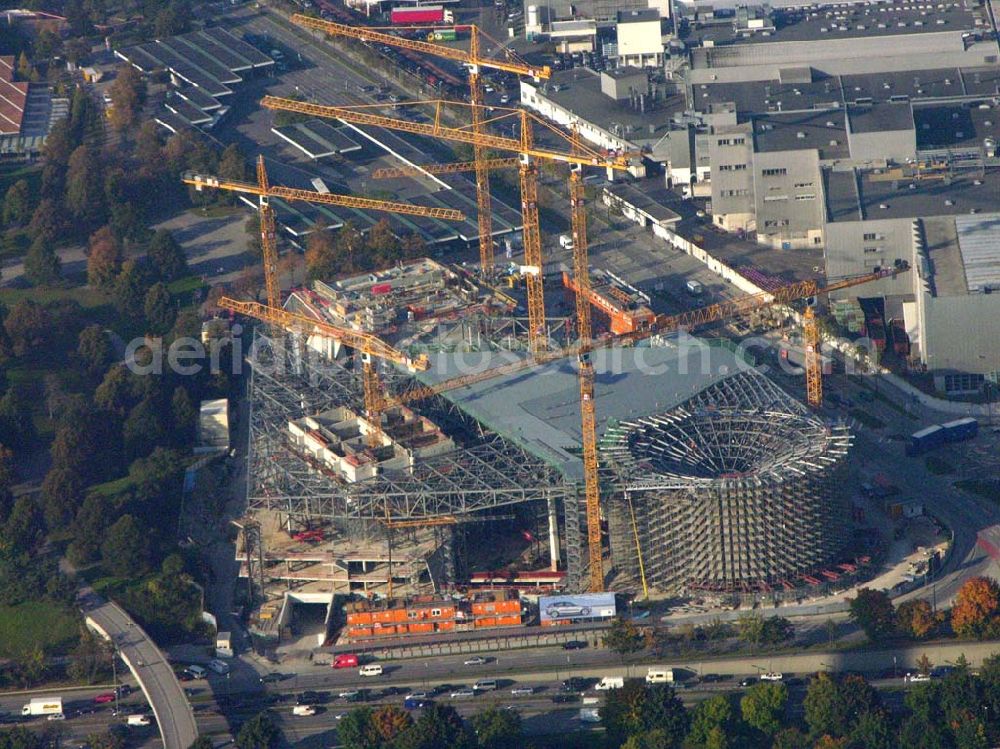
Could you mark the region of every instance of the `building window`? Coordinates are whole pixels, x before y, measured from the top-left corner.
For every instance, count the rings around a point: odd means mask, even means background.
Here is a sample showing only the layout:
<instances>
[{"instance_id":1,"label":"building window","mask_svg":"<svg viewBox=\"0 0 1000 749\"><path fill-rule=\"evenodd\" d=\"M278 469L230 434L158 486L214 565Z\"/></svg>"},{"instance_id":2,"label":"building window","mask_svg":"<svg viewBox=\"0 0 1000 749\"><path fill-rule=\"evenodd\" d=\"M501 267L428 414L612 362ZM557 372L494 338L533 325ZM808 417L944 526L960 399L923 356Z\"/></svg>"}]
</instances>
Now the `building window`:
<instances>
[{"instance_id":1,"label":"building window","mask_svg":"<svg viewBox=\"0 0 1000 749\"><path fill-rule=\"evenodd\" d=\"M863 240L866 241L874 241L878 238L876 233L865 233L863 236Z\"/></svg>"},{"instance_id":2,"label":"building window","mask_svg":"<svg viewBox=\"0 0 1000 749\"><path fill-rule=\"evenodd\" d=\"M823 241L821 236L815 236L813 239L813 243L814 245L818 245L822 244L822 240Z\"/></svg>"},{"instance_id":3,"label":"building window","mask_svg":"<svg viewBox=\"0 0 1000 749\"><path fill-rule=\"evenodd\" d=\"M744 145L746 141L744 137L740 137L738 138L734 138L733 141L732 141L734 145Z\"/></svg>"},{"instance_id":4,"label":"building window","mask_svg":"<svg viewBox=\"0 0 1000 749\"><path fill-rule=\"evenodd\" d=\"M734 170L737 171L745 171L747 168L747 164L743 163L739 164L734 165Z\"/></svg>"},{"instance_id":5,"label":"building window","mask_svg":"<svg viewBox=\"0 0 1000 749\"><path fill-rule=\"evenodd\" d=\"M431 609L431 616L434 617L440 617L442 613L442 610L438 608L434 608L436 609Z\"/></svg>"},{"instance_id":6,"label":"building window","mask_svg":"<svg viewBox=\"0 0 1000 749\"><path fill-rule=\"evenodd\" d=\"M787 168L768 168L762 170L762 176L767 177L778 176L782 176L787 175Z\"/></svg>"},{"instance_id":7,"label":"building window","mask_svg":"<svg viewBox=\"0 0 1000 749\"><path fill-rule=\"evenodd\" d=\"M724 165L719 165L718 170L721 172L725 172L732 171L733 167L732 165L722 164Z\"/></svg>"},{"instance_id":8,"label":"building window","mask_svg":"<svg viewBox=\"0 0 1000 749\"><path fill-rule=\"evenodd\" d=\"M800 182L794 184L795 189L796 188L808 188L813 186L813 182Z\"/></svg>"},{"instance_id":9,"label":"building window","mask_svg":"<svg viewBox=\"0 0 1000 749\"><path fill-rule=\"evenodd\" d=\"M769 195L764 197L764 202L769 202L784 201L788 199L788 195Z\"/></svg>"},{"instance_id":10,"label":"building window","mask_svg":"<svg viewBox=\"0 0 1000 749\"><path fill-rule=\"evenodd\" d=\"M877 247L865 247L863 250L864 254L873 254L878 252L881 250Z\"/></svg>"},{"instance_id":11,"label":"building window","mask_svg":"<svg viewBox=\"0 0 1000 749\"><path fill-rule=\"evenodd\" d=\"M981 389L985 378L983 374L958 373L945 375L945 388L946 392L976 391Z\"/></svg>"},{"instance_id":12,"label":"building window","mask_svg":"<svg viewBox=\"0 0 1000 749\"><path fill-rule=\"evenodd\" d=\"M731 140L729 139L718 139L717 141L717 145L720 146L726 146L731 145Z\"/></svg>"},{"instance_id":13,"label":"building window","mask_svg":"<svg viewBox=\"0 0 1000 749\"><path fill-rule=\"evenodd\" d=\"M407 618L410 619L417 619L418 617L418 612L413 610L409 610L408 612L407 610Z\"/></svg>"},{"instance_id":14,"label":"building window","mask_svg":"<svg viewBox=\"0 0 1000 749\"><path fill-rule=\"evenodd\" d=\"M795 200L800 201L815 200L815 194L801 194L795 196Z\"/></svg>"}]
</instances>

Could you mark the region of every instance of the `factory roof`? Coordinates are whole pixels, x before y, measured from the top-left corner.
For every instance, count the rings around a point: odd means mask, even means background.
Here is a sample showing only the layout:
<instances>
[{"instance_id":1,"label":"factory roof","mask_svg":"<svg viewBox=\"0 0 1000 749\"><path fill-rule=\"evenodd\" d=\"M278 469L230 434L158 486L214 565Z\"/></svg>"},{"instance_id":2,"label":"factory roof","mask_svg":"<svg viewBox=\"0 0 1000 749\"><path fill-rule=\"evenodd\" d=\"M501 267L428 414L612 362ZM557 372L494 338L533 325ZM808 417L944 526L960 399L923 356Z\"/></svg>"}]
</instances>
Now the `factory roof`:
<instances>
[{"instance_id":1,"label":"factory roof","mask_svg":"<svg viewBox=\"0 0 1000 749\"><path fill-rule=\"evenodd\" d=\"M955 222L968 292L1000 291L1000 227L1000 212L973 216L968 215L956 217Z\"/></svg>"},{"instance_id":2,"label":"factory roof","mask_svg":"<svg viewBox=\"0 0 1000 749\"><path fill-rule=\"evenodd\" d=\"M635 9L620 11L617 14L617 21L619 24L624 23L649 22L654 21L659 22L660 18L660 14L658 10L653 7L648 9Z\"/></svg>"},{"instance_id":3,"label":"factory roof","mask_svg":"<svg viewBox=\"0 0 1000 749\"><path fill-rule=\"evenodd\" d=\"M647 216L653 221L659 224L670 224L678 221L683 217L674 208L681 209L681 200L675 193L663 186L662 179L649 179L635 185L626 182L614 183L605 187L605 192L609 193Z\"/></svg>"},{"instance_id":4,"label":"factory roof","mask_svg":"<svg viewBox=\"0 0 1000 749\"><path fill-rule=\"evenodd\" d=\"M814 71L812 82L755 81L736 83L705 83L692 85L692 99L695 110L706 111L710 105L732 102L739 113L760 113L832 108L841 105L842 95L839 77L819 74Z\"/></svg>"},{"instance_id":5,"label":"factory roof","mask_svg":"<svg viewBox=\"0 0 1000 749\"><path fill-rule=\"evenodd\" d=\"M13 56L1 56L0 61L0 134L16 134L20 133L27 100L29 84L25 82L14 82L15 60Z\"/></svg>"},{"instance_id":6,"label":"factory roof","mask_svg":"<svg viewBox=\"0 0 1000 749\"><path fill-rule=\"evenodd\" d=\"M272 128L272 132L297 148L312 159L316 159L361 150L361 145L347 134L344 128L333 126L330 122L323 120L310 120L306 122Z\"/></svg>"},{"instance_id":7,"label":"factory roof","mask_svg":"<svg viewBox=\"0 0 1000 749\"><path fill-rule=\"evenodd\" d=\"M445 397L480 422L561 471L567 478L577 481L582 479L579 383L575 366L568 360L563 360L445 393ZM730 351L686 335L683 339L672 337L662 346L606 349L601 347L591 354L596 376L595 395L598 435L604 434L610 423L661 413L686 400L710 385L735 373L746 366ZM428 385L453 377L476 366L475 355L437 354L431 369L417 376ZM497 353L483 355L495 358L497 366L518 355L508 353L502 359Z\"/></svg>"},{"instance_id":8,"label":"factory roof","mask_svg":"<svg viewBox=\"0 0 1000 749\"><path fill-rule=\"evenodd\" d=\"M979 172L953 174L950 178L943 172L936 178L915 178L885 179L886 175L872 171L861 173L824 171L824 180L828 220L832 222L957 215L995 211L1000 190L1000 170L994 168Z\"/></svg>"},{"instance_id":9,"label":"factory roof","mask_svg":"<svg viewBox=\"0 0 1000 749\"><path fill-rule=\"evenodd\" d=\"M986 138L993 138L995 142L1000 142L1000 110L984 103L983 108L958 105L940 105L914 107L914 116L918 149L963 148L980 148Z\"/></svg>"},{"instance_id":10,"label":"factory roof","mask_svg":"<svg viewBox=\"0 0 1000 749\"><path fill-rule=\"evenodd\" d=\"M787 151L806 149L817 149L821 160L849 158L844 112L839 110L790 113L775 113L753 117L754 146L756 152Z\"/></svg>"},{"instance_id":11,"label":"factory roof","mask_svg":"<svg viewBox=\"0 0 1000 749\"><path fill-rule=\"evenodd\" d=\"M691 29L687 37L688 41L710 42L715 45L752 44L830 39L882 37L948 31L962 31L976 28L976 4L961 2L925 2L921 0L901 0L894 2L812 5L801 8L773 9L770 16L774 26L774 31L756 33L737 30L732 22L714 23Z\"/></svg>"},{"instance_id":12,"label":"factory roof","mask_svg":"<svg viewBox=\"0 0 1000 749\"><path fill-rule=\"evenodd\" d=\"M857 105L848 107L848 120L851 133L860 134L893 131L913 131L914 123L911 105L906 101L896 103L882 103L870 105Z\"/></svg>"},{"instance_id":13,"label":"factory roof","mask_svg":"<svg viewBox=\"0 0 1000 749\"><path fill-rule=\"evenodd\" d=\"M685 97L679 94L669 96L662 100L647 104L645 113L631 106L628 101L619 102L601 93L600 75L586 68L575 68L570 70L554 72L547 86L537 86L538 93L567 111L609 132L613 132L616 125L625 128L619 136L627 140L642 140L657 139L670 128L670 117L685 108Z\"/></svg>"}]
</instances>

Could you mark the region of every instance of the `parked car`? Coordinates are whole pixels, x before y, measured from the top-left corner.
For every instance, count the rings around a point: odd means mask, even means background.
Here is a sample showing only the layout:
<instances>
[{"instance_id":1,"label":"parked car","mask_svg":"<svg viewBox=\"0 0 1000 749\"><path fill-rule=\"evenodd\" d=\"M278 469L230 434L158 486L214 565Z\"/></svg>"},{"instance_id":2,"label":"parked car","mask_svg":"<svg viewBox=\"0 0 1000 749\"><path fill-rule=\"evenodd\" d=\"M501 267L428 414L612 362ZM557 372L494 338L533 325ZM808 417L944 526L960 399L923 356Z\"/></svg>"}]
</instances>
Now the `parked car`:
<instances>
[{"instance_id":1,"label":"parked car","mask_svg":"<svg viewBox=\"0 0 1000 749\"><path fill-rule=\"evenodd\" d=\"M488 659L484 657L480 656L474 656L469 658L464 661L464 665L484 665L488 663Z\"/></svg>"},{"instance_id":2,"label":"parked car","mask_svg":"<svg viewBox=\"0 0 1000 749\"><path fill-rule=\"evenodd\" d=\"M110 692L108 693L104 693L97 695L92 699L95 704L105 704L113 702L115 700L116 696L114 692Z\"/></svg>"},{"instance_id":3,"label":"parked car","mask_svg":"<svg viewBox=\"0 0 1000 749\"><path fill-rule=\"evenodd\" d=\"M563 643L563 650L576 650L583 649L587 648L588 644L586 641L578 640L573 640Z\"/></svg>"},{"instance_id":4,"label":"parked car","mask_svg":"<svg viewBox=\"0 0 1000 749\"><path fill-rule=\"evenodd\" d=\"M261 684L276 683L282 681L285 677L283 673L273 672L261 676L259 680Z\"/></svg>"},{"instance_id":5,"label":"parked car","mask_svg":"<svg viewBox=\"0 0 1000 749\"><path fill-rule=\"evenodd\" d=\"M230 671L230 665L219 659L212 659L207 664L209 669L210 669L215 673L221 675L227 675Z\"/></svg>"}]
</instances>

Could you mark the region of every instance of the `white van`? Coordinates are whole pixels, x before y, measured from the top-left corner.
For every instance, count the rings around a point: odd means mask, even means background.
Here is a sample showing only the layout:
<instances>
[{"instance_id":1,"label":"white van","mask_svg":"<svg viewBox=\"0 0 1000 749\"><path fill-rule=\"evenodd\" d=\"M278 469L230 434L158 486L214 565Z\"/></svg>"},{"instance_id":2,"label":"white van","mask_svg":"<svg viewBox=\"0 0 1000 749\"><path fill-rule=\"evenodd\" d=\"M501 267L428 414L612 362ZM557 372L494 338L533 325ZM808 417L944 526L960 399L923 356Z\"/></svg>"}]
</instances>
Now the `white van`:
<instances>
[{"instance_id":1,"label":"white van","mask_svg":"<svg viewBox=\"0 0 1000 749\"><path fill-rule=\"evenodd\" d=\"M292 712L294 716L311 716L315 715L317 711L315 706L311 705L297 705L293 707Z\"/></svg>"},{"instance_id":2,"label":"white van","mask_svg":"<svg viewBox=\"0 0 1000 749\"><path fill-rule=\"evenodd\" d=\"M673 683L674 679L672 669L659 666L655 666L649 668L645 678L646 684L667 683Z\"/></svg>"},{"instance_id":3,"label":"white van","mask_svg":"<svg viewBox=\"0 0 1000 749\"><path fill-rule=\"evenodd\" d=\"M604 676L594 688L595 690L604 691L621 688L624 686L624 677L612 677Z\"/></svg>"},{"instance_id":4,"label":"white van","mask_svg":"<svg viewBox=\"0 0 1000 749\"><path fill-rule=\"evenodd\" d=\"M191 664L185 670L195 678L201 679L206 677L207 673L206 669L199 665Z\"/></svg>"},{"instance_id":5,"label":"white van","mask_svg":"<svg viewBox=\"0 0 1000 749\"><path fill-rule=\"evenodd\" d=\"M566 234L561 234L559 240L560 246L564 249L573 249L574 244L573 240L571 236Z\"/></svg>"},{"instance_id":6,"label":"white van","mask_svg":"<svg viewBox=\"0 0 1000 749\"><path fill-rule=\"evenodd\" d=\"M687 291L694 296L700 296L704 293L704 288L703 284L698 281L694 280L688 280L686 284Z\"/></svg>"},{"instance_id":7,"label":"white van","mask_svg":"<svg viewBox=\"0 0 1000 749\"><path fill-rule=\"evenodd\" d=\"M140 714L138 715L129 715L127 718L126 724L131 727L149 726L151 723L150 718L146 715Z\"/></svg>"},{"instance_id":8,"label":"white van","mask_svg":"<svg viewBox=\"0 0 1000 749\"><path fill-rule=\"evenodd\" d=\"M369 676L379 676L383 674L383 667L379 664L367 664L359 668L359 675L364 677Z\"/></svg>"},{"instance_id":9,"label":"white van","mask_svg":"<svg viewBox=\"0 0 1000 749\"><path fill-rule=\"evenodd\" d=\"M227 675L230 671L230 666L222 660L217 659L213 659L208 662L208 668L217 674L222 675Z\"/></svg>"},{"instance_id":10,"label":"white van","mask_svg":"<svg viewBox=\"0 0 1000 749\"><path fill-rule=\"evenodd\" d=\"M498 688L498 684L496 680L492 679L480 679L473 686L473 690L477 692L486 691L493 691Z\"/></svg>"}]
</instances>

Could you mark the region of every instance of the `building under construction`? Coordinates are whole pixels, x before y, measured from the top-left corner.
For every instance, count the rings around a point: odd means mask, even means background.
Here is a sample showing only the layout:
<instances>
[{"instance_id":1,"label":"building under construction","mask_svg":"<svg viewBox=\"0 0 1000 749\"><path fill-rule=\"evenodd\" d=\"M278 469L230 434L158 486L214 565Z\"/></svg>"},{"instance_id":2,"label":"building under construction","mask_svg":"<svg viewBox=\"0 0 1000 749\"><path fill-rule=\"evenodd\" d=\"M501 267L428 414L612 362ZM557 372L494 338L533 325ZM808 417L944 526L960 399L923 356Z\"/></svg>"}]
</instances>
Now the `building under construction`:
<instances>
[{"instance_id":1,"label":"building under construction","mask_svg":"<svg viewBox=\"0 0 1000 749\"><path fill-rule=\"evenodd\" d=\"M378 442L369 438L359 358L343 347L303 346L295 336L270 337L258 329L251 357L248 514L237 545L241 568L257 603L264 602L256 629L265 634L287 620L288 601L330 603L336 593L377 598L435 594L474 583L485 570L565 569L564 588L585 587L587 550L583 503L579 390L575 363L557 360L388 409ZM849 444L845 429L825 425L725 345L684 336L652 340L648 346L594 350L596 425L602 440L603 505L613 566L611 581L637 589L642 577L651 589L674 593L708 588L764 591L771 585L793 584L832 561L845 540L843 501L831 486ZM435 385L477 368L491 368L525 355L504 345L511 335L454 335L469 321L461 318L441 334L444 346L421 344L432 365L415 376L384 366L381 379L391 395ZM503 533L537 540L524 548L504 547ZM495 548L509 554L506 559L483 561Z\"/></svg>"},{"instance_id":2,"label":"building under construction","mask_svg":"<svg viewBox=\"0 0 1000 749\"><path fill-rule=\"evenodd\" d=\"M655 589L668 592L768 593L798 588L833 562L848 538L850 519L848 500L839 490L850 440L846 427L826 425L757 371L745 371L716 383L669 410L619 424L605 434L605 451L621 484L620 491L607 505L612 554L616 568Z\"/></svg>"}]
</instances>

